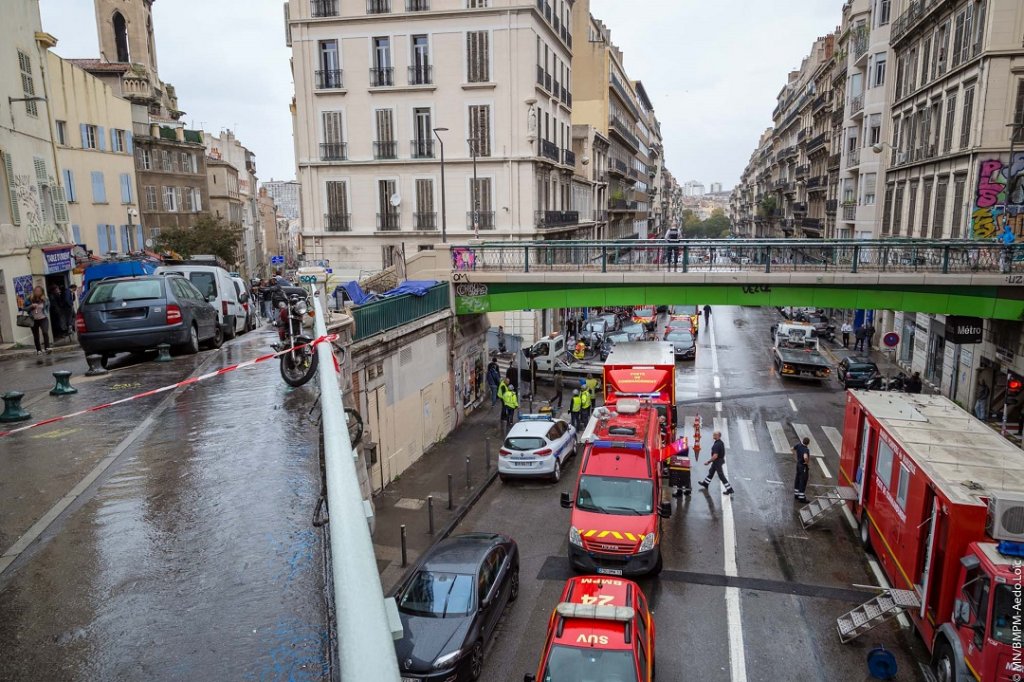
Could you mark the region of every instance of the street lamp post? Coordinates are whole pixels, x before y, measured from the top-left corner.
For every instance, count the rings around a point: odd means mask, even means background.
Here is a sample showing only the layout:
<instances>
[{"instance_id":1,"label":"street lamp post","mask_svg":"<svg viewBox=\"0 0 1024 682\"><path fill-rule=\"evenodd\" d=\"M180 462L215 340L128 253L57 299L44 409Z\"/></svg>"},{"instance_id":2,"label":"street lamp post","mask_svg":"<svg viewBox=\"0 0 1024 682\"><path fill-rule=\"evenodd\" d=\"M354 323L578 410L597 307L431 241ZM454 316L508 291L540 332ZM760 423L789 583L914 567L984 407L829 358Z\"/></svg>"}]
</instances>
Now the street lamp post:
<instances>
[{"instance_id":1,"label":"street lamp post","mask_svg":"<svg viewBox=\"0 0 1024 682\"><path fill-rule=\"evenodd\" d=\"M474 137L467 140L471 145L471 149L473 168L473 218L474 238L479 240L479 190L477 172L477 146L479 138Z\"/></svg>"},{"instance_id":2,"label":"street lamp post","mask_svg":"<svg viewBox=\"0 0 1024 682\"><path fill-rule=\"evenodd\" d=\"M442 243L446 243L446 196L445 173L444 147L442 139L438 133L449 131L444 127L433 128L433 133L439 142L440 150L441 184L441 201L442 223Z\"/></svg>"}]
</instances>

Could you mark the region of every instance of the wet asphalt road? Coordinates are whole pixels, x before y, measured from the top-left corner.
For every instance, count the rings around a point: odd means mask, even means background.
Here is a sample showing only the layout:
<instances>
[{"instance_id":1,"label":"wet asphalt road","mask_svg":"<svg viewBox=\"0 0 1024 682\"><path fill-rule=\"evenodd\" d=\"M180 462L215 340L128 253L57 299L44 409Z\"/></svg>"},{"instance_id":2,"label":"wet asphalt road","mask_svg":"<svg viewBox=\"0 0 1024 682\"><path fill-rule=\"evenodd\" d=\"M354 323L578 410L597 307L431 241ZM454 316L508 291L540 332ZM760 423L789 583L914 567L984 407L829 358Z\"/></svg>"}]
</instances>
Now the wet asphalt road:
<instances>
[{"instance_id":1,"label":"wet asphalt road","mask_svg":"<svg viewBox=\"0 0 1024 682\"><path fill-rule=\"evenodd\" d=\"M294 390L283 383L273 362L164 394L5 439L0 444L0 544L6 549L108 456L113 461L0 577L0 680L321 680L327 678L329 656L321 536L309 523L319 489L315 426L307 416L315 398L315 384ZM123 368L99 379L76 381L81 394L65 399L38 399L31 409L35 418L45 418L139 392L265 353L274 333L259 329L217 350L163 364L126 362ZM125 437L142 423L138 437L124 448ZM164 411L147 425L147 417L160 405Z\"/></svg>"},{"instance_id":2,"label":"wet asphalt road","mask_svg":"<svg viewBox=\"0 0 1024 682\"><path fill-rule=\"evenodd\" d=\"M834 619L873 594L862 587L877 583L845 517L838 512L805 532L800 523L791 490L794 467L789 449L806 427L823 458L811 468L811 485L835 485L838 468L838 433L843 421L844 396L834 381L826 385L784 382L774 374L768 356L768 326L779 319L775 310L716 306L712 316L713 333L701 328L696 363L680 363L677 393L680 416L689 433L694 415L702 416L705 454L708 450L716 417L724 433L729 477L737 491L731 500L723 497L717 479L709 491L673 502L674 514L664 527L665 571L658 577L639 580L653 607L657 631L656 657L659 680L830 682L860 682L867 679L866 654L879 643L897 654L900 680L921 680L916 661L925 653L912 634L890 621L847 646L839 643ZM483 679L496 682L520 682L524 673L535 671L544 641L546 625L570 570L566 558L569 511L559 507L558 493L571 487L579 464L573 463L558 486L538 481L494 485L458 529L507 532L520 542L522 584L519 600L509 608L489 648ZM726 544L735 546L735 577L728 578ZM704 476L706 453L694 470Z\"/></svg>"}]
</instances>

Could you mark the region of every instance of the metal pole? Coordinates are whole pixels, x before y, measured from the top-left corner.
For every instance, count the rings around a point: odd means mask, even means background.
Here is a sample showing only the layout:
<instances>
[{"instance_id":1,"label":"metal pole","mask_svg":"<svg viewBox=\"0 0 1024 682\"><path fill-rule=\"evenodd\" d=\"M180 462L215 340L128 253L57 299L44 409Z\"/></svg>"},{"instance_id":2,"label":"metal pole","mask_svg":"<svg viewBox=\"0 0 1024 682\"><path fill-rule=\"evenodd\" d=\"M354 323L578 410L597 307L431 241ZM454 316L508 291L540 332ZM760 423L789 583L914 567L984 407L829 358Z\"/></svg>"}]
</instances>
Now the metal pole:
<instances>
[{"instance_id":1,"label":"metal pole","mask_svg":"<svg viewBox=\"0 0 1024 682\"><path fill-rule=\"evenodd\" d=\"M471 485L470 461L470 457L467 456L465 459L466 469L466 486L467 490L470 489Z\"/></svg>"},{"instance_id":2,"label":"metal pole","mask_svg":"<svg viewBox=\"0 0 1024 682\"><path fill-rule=\"evenodd\" d=\"M1001 429L1001 434L1004 438L1007 434L1007 425L1009 401L1010 398L1009 393L1009 385L1011 374L1010 370L1007 368L1005 384L1004 403L1002 412Z\"/></svg>"},{"instance_id":3,"label":"metal pole","mask_svg":"<svg viewBox=\"0 0 1024 682\"><path fill-rule=\"evenodd\" d=\"M406 525L403 523L400 527L401 555L401 565L403 568L407 566L407 548Z\"/></svg>"},{"instance_id":4,"label":"metal pole","mask_svg":"<svg viewBox=\"0 0 1024 682\"><path fill-rule=\"evenodd\" d=\"M435 531L434 517L433 500L433 496L429 494L427 498L428 512L428 533L433 535Z\"/></svg>"},{"instance_id":5,"label":"metal pole","mask_svg":"<svg viewBox=\"0 0 1024 682\"><path fill-rule=\"evenodd\" d=\"M433 131L439 142L440 150L440 164L441 186L442 229L442 243L446 243L446 195L445 172L444 147L443 141L440 136L438 130Z\"/></svg>"},{"instance_id":6,"label":"metal pole","mask_svg":"<svg viewBox=\"0 0 1024 682\"><path fill-rule=\"evenodd\" d=\"M324 439L324 455L328 506L336 519L345 521L331 525L330 539L338 646L338 666L340 679L400 682L392 626L388 618L388 601L384 597L368 524L356 520L372 518L372 509L362 496L356 470L358 461L350 442L338 377L335 370L331 343L321 343L316 346L320 366L319 377ZM322 306L317 293L313 298L317 336L325 336L327 332Z\"/></svg>"},{"instance_id":7,"label":"metal pole","mask_svg":"<svg viewBox=\"0 0 1024 682\"><path fill-rule=\"evenodd\" d=\"M451 510L453 509L453 478L452 474L447 474L448 505L448 509Z\"/></svg>"},{"instance_id":8,"label":"metal pole","mask_svg":"<svg viewBox=\"0 0 1024 682\"><path fill-rule=\"evenodd\" d=\"M473 168L473 216L474 238L479 240L479 190L477 172L477 148L478 138L470 138Z\"/></svg>"}]
</instances>

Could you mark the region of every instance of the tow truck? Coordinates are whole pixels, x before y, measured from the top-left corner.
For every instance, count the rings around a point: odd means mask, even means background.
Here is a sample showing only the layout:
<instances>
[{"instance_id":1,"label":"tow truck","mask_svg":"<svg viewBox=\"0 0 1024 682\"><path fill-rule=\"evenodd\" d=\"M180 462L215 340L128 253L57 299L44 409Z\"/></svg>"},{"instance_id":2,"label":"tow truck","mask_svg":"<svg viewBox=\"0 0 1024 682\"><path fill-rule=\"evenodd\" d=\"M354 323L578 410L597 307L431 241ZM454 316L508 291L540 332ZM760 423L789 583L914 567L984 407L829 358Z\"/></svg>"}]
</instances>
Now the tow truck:
<instances>
[{"instance_id":1,"label":"tow truck","mask_svg":"<svg viewBox=\"0 0 1024 682\"><path fill-rule=\"evenodd\" d=\"M651 401L666 420L665 430L669 434L673 434L677 425L676 384L676 372L674 348L672 343L660 342L637 342L616 344L603 365L604 405L612 408L624 397Z\"/></svg>"},{"instance_id":2,"label":"tow truck","mask_svg":"<svg viewBox=\"0 0 1024 682\"><path fill-rule=\"evenodd\" d=\"M601 417L594 417L586 432L583 457L574 491L561 493L561 507L572 509L569 533L568 557L573 569L582 572L617 576L655 574L661 571L663 562L659 546L661 519L671 517L671 502L661 502L662 478L662 446L657 407L649 401L619 398L613 411L603 407Z\"/></svg>"},{"instance_id":3,"label":"tow truck","mask_svg":"<svg viewBox=\"0 0 1024 682\"><path fill-rule=\"evenodd\" d=\"M550 377L557 371L561 371L565 376L584 377L590 374L601 375L603 363L596 357L592 360L577 360L572 357L571 349L567 349L565 335L555 332L540 339L529 348L524 348L523 353L526 359L524 369L528 371L529 363L535 361L537 373L542 376Z\"/></svg>"},{"instance_id":4,"label":"tow truck","mask_svg":"<svg viewBox=\"0 0 1024 682\"><path fill-rule=\"evenodd\" d=\"M543 680L627 680L650 682L654 681L655 625L646 598L638 585L630 580L597 576L576 576L566 582L560 600L549 620L546 642L537 673L524 675L524 682Z\"/></svg>"},{"instance_id":5,"label":"tow truck","mask_svg":"<svg viewBox=\"0 0 1024 682\"><path fill-rule=\"evenodd\" d=\"M837 619L837 629L842 642L850 641L900 611L906 611L931 653L931 671L940 682L1007 682L1024 676L1021 654L1020 587L1024 547L1024 452L947 398L932 395L883 393L855 389L848 391L840 467L846 502L858 522L862 544L875 552L892 589Z\"/></svg>"},{"instance_id":6,"label":"tow truck","mask_svg":"<svg viewBox=\"0 0 1024 682\"><path fill-rule=\"evenodd\" d=\"M793 378L823 381L829 378L831 371L828 361L821 355L818 341L812 325L804 323L784 322L774 327L773 344L769 352L776 369L782 378Z\"/></svg>"}]
</instances>

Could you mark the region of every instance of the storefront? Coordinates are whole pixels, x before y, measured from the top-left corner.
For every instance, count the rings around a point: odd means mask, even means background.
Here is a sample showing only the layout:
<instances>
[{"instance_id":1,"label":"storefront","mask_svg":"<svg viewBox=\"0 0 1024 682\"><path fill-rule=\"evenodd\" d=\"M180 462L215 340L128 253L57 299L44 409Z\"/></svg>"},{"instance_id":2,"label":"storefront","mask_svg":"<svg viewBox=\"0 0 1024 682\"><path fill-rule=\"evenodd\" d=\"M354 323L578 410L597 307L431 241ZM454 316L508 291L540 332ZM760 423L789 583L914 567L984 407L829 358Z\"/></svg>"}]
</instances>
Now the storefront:
<instances>
[{"instance_id":1,"label":"storefront","mask_svg":"<svg viewBox=\"0 0 1024 682\"><path fill-rule=\"evenodd\" d=\"M67 335L73 323L72 316L72 307L67 304L72 271L76 264L73 253L74 245L62 245L46 246L32 252L31 265L35 286L42 286L50 302L50 312L51 332L54 339Z\"/></svg>"}]
</instances>

